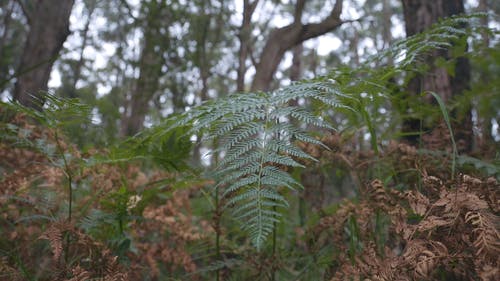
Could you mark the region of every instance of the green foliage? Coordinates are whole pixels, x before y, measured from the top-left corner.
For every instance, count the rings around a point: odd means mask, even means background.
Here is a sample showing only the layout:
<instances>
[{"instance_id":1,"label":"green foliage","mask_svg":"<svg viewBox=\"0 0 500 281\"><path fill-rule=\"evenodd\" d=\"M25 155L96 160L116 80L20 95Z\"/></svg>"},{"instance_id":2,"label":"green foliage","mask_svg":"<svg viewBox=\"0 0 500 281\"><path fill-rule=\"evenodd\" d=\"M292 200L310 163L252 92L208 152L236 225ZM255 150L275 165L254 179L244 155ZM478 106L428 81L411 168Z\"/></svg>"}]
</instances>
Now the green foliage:
<instances>
[{"instance_id":1,"label":"green foliage","mask_svg":"<svg viewBox=\"0 0 500 281\"><path fill-rule=\"evenodd\" d=\"M33 96L34 99L41 104L43 104L43 110L41 111L23 106L17 102L5 103L0 101L0 105L15 112L22 112L34 119L45 127L63 129L68 126L75 124L79 124L89 118L91 108L87 105L82 103L77 99L67 99L58 97L50 93L44 93L41 97L42 101Z\"/></svg>"},{"instance_id":2,"label":"green foliage","mask_svg":"<svg viewBox=\"0 0 500 281\"><path fill-rule=\"evenodd\" d=\"M332 72L327 76L294 84L271 93L251 93L234 95L198 106L176 119L170 129L191 125L188 135L206 131L205 139L217 140L219 146L212 151L212 156L221 159L218 163L215 174L217 179L216 189L223 188L222 194L228 206L232 207L234 217L241 221L253 244L257 249L261 249L266 239L282 216L280 211L288 206L288 201L282 196L281 187L293 190L302 186L285 170L303 167L299 159L316 160L297 146L297 141L319 145L323 144L306 132L312 126L329 130L334 129L325 121L332 112L338 112L367 126L371 137L371 147L378 152L378 143L376 125L370 115L370 103L378 99L387 99L388 86L396 75L419 68L419 60L432 50L449 48L464 38L470 31L459 28L481 15L472 15L446 19L429 30L399 42L386 52L376 56L363 67L357 70L341 69ZM396 58L396 65L370 70L371 62L383 60L389 56ZM307 108L308 104L320 109L317 114ZM447 113L441 102L441 112Z\"/></svg>"},{"instance_id":3,"label":"green foliage","mask_svg":"<svg viewBox=\"0 0 500 281\"><path fill-rule=\"evenodd\" d=\"M339 249L344 249L350 265L354 266L372 245L368 238L374 241L378 255L383 256L390 241L393 221L384 212L372 206L367 214L376 216L367 222L366 215L356 213L357 205L345 214L345 220L337 220L343 213L338 212L330 223L341 227L340 231L321 239L302 233L318 226L329 225L323 220L329 209L341 210L345 203L323 207L319 212L301 213L300 224L294 213L283 214L287 208L298 209L297 194L303 187L299 179L301 175L319 168L321 173L345 173L344 179L357 173L360 181L370 180L375 173L387 186L405 189L418 184L402 176L404 169L434 173L428 167L437 163L449 163L449 153L423 149L387 156L395 151L385 151L385 140L394 138L397 127L392 125L402 121L390 106L410 100L402 97L405 82L416 73L425 72L427 67L421 60L429 51L455 46L449 41L463 43L472 30L456 28L476 17L448 19L428 31L397 43L392 49L379 55L358 69L339 68L325 76L297 83L270 93L239 94L204 103L181 115L176 115L112 148L107 153L80 159L68 151L68 146L56 144L48 139L30 139L30 131L9 123L2 127L8 133L0 135L0 140L36 149L50 158L52 164L63 169L67 177L69 201L75 199L74 223L89 236L106 244L123 263L131 253L141 253L133 234L137 222L153 222L156 216L169 219L160 222L168 231L153 230L142 237L148 243L161 242L169 236L190 234L172 213L155 213L147 219L141 216L148 206L163 207L164 199L176 199L171 191L196 186L186 198L195 203L190 211L201 217L206 216L208 207L215 208L213 225L222 224L216 244L217 256L209 252L213 245L204 240L202 246L190 244L189 255L195 258L197 265L209 265L187 276L203 275L214 272L232 275L233 281L256 276L284 280L317 280L331 278L326 274L339 266ZM91 109L79 102L48 95L44 112L38 112L12 103L1 106L26 113L43 126L72 133L90 123ZM199 199L203 179L188 178L183 172L191 171L185 160L190 156L193 145L189 138L202 135L208 146L214 145L211 156L215 165L215 201ZM319 163L308 148L328 149L317 136L335 128L346 133L341 137L348 139L351 133L370 137L369 146L374 153L361 157L350 146L348 154L343 151L343 141L335 147L337 155L345 158L349 168L340 167L337 158L324 157L325 163ZM465 155L457 155L455 142L451 139L453 147L452 176L457 169L500 178L498 158L491 163ZM148 171L154 165L176 173L172 176L128 188L126 166L140 161L143 171ZM95 194L91 183L99 172L99 165L120 166L110 174L119 175L107 190L98 185ZM39 200L37 208L44 209L43 214L23 215L14 223L50 223L59 217ZM440 106L427 105L415 113L423 116L430 113L443 116L451 132L449 110L437 94L432 93ZM254 252L241 240L243 229L257 250L262 252L271 233L274 239L272 255ZM71 176L87 168L96 168L97 172L84 179L72 180ZM394 65L373 68L371 63L384 61L389 55L398 57ZM381 196L383 204L393 204L384 196L383 187L376 194L368 192L367 196ZM217 217L229 209L233 212L229 220L216 221ZM463 50L454 53L450 61L442 60L439 65L449 66L452 59L465 54ZM142 199L133 209L128 202L139 194ZM178 276L163 264L160 279L167 274ZM8 199L19 205L28 199L13 197ZM171 209L179 209L186 201L179 200ZM390 114L383 115L377 111L386 106ZM411 218L403 214L399 219L411 222ZM438 159L432 163L423 163L422 159ZM363 185L349 183L348 189ZM373 228L373 233L365 234L368 227ZM113 103L102 105L113 110ZM296 234L292 224L301 228ZM421 221L423 216L410 212ZM391 156L400 162L390 163ZM148 253L152 259L159 253ZM493 108L489 116L498 114ZM56 197L47 193L46 198ZM55 206L61 202L49 202ZM379 202L370 198L372 204ZM173 251L165 247L164 252Z\"/></svg>"},{"instance_id":4,"label":"green foliage","mask_svg":"<svg viewBox=\"0 0 500 281\"><path fill-rule=\"evenodd\" d=\"M117 145L112 151L110 157L116 161L129 161L133 159L149 159L155 164L166 170L173 171L185 171L189 169L186 160L189 156L193 145L186 133L189 129L188 127L178 127L174 129L170 129L172 121L167 121L164 123L145 130Z\"/></svg>"},{"instance_id":5,"label":"green foliage","mask_svg":"<svg viewBox=\"0 0 500 281\"><path fill-rule=\"evenodd\" d=\"M216 188L223 188L223 196L227 201L227 206L233 207L233 215L242 222L244 228L248 233L253 244L257 249L261 249L266 239L282 216L279 210L288 207L288 202L279 191L282 187L294 190L303 186L283 169L304 167L299 161L301 159L316 160L297 146L297 141L321 145L323 144L305 131L306 125L329 130L334 129L322 119L293 102L302 99L314 100L333 107L348 109L345 100L349 98L338 91L334 83L327 80L295 84L270 94L254 93L235 95L199 106L180 117L172 128L191 124L192 128L187 133L193 134L203 130L206 134L206 139L216 139L220 144L213 152L214 157L223 156L214 174L218 180Z\"/></svg>"},{"instance_id":6,"label":"green foliage","mask_svg":"<svg viewBox=\"0 0 500 281\"><path fill-rule=\"evenodd\" d=\"M488 27L479 25L474 21L487 15L483 13L476 13L467 15L460 15L442 19L427 30L396 42L389 48L385 51L372 57L367 63L383 60L388 57L394 58L397 68L409 70L422 70L425 55L435 50L443 50L453 48L457 45L463 45L467 37L482 32L492 32ZM463 51L457 48L457 52L453 55L456 57L463 55ZM421 68L414 69L420 63ZM390 71L385 74L391 74Z\"/></svg>"},{"instance_id":7,"label":"green foliage","mask_svg":"<svg viewBox=\"0 0 500 281\"><path fill-rule=\"evenodd\" d=\"M457 153L457 148L451 125L450 118L446 109L446 107L443 101L436 93L432 92L430 94L438 101L439 107L443 115L446 124L449 131L453 149L452 161L451 174L451 178L453 179L455 175L455 170L458 152Z\"/></svg>"}]
</instances>

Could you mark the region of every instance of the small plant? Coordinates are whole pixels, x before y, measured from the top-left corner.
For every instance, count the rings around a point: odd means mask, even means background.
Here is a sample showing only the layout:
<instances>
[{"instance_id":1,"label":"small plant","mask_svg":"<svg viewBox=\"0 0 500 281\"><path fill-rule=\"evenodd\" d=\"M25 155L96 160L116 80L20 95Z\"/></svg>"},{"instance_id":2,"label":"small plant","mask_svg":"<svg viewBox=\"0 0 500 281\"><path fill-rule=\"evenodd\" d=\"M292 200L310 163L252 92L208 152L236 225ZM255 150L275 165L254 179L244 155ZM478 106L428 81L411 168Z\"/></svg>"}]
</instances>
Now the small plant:
<instances>
[{"instance_id":1,"label":"small plant","mask_svg":"<svg viewBox=\"0 0 500 281\"><path fill-rule=\"evenodd\" d=\"M272 93L252 93L232 96L202 105L181 116L174 127L191 124L192 127L188 134L205 130L207 139L216 139L220 145L211 153L216 157L223 155L216 168L215 175L217 179L216 190L222 189L222 195L228 207L232 207L234 217L240 221L243 227L248 233L253 245L260 250L282 215L280 211L288 206L288 202L281 193L280 188L292 189L302 188L301 184L285 170L294 167L304 167L299 161L303 159L316 160L298 147L297 141L321 145L323 144L304 130L310 125L319 128L334 130L323 119L293 102L303 99L315 100L336 108L350 109L345 100L351 99L339 92L331 81L323 81L299 83Z\"/></svg>"}]
</instances>

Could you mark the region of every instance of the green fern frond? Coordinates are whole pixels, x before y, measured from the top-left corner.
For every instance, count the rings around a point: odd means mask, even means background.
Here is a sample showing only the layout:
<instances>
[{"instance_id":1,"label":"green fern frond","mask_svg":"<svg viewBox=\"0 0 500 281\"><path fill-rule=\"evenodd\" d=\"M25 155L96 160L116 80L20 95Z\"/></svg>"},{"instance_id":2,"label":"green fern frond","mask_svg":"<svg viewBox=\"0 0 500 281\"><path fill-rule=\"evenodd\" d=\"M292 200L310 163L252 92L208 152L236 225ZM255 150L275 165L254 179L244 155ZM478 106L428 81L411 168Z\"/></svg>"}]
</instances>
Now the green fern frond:
<instances>
[{"instance_id":1,"label":"green fern frond","mask_svg":"<svg viewBox=\"0 0 500 281\"><path fill-rule=\"evenodd\" d=\"M329 130L335 129L319 116L315 115L305 107L296 105L290 101L302 99L318 101L331 107L344 107L352 110L345 100L353 100L347 95L343 94L338 85L328 80L305 83L298 83L272 93L253 93L231 96L227 98L205 103L192 109L174 122L174 127L190 125L192 129L187 133L200 135L202 131L205 139L217 140L220 145L212 151L223 156L216 167L215 176L218 180L215 188L223 189L222 196L227 198L227 206L232 208L234 217L241 221L253 244L257 249L261 249L267 237L281 217L281 210L288 207L288 203L280 192L282 188L291 189L302 188L301 184L279 167L304 167L297 159L317 160L297 146L297 141L325 146L318 140L305 131L304 128L313 127Z\"/></svg>"},{"instance_id":2,"label":"green fern frond","mask_svg":"<svg viewBox=\"0 0 500 281\"><path fill-rule=\"evenodd\" d=\"M94 209L92 209L89 213L89 214L82 218L79 224L79 226L87 232L90 232L96 229L102 228L102 226L106 224L111 225L116 222L115 221L115 217L111 214L100 210Z\"/></svg>"},{"instance_id":3,"label":"green fern frond","mask_svg":"<svg viewBox=\"0 0 500 281\"><path fill-rule=\"evenodd\" d=\"M76 99L61 98L48 92L42 92L39 97L32 96L32 98L36 104L43 105L43 112L32 108L26 107L17 102L5 103L0 101L0 105L3 107L12 109L18 112L22 112L46 126L52 128L59 128L73 124L84 122L90 118L91 107L80 102Z\"/></svg>"},{"instance_id":4,"label":"green fern frond","mask_svg":"<svg viewBox=\"0 0 500 281\"><path fill-rule=\"evenodd\" d=\"M488 27L479 25L474 21L487 15L483 13L475 13L468 15L459 15L443 19L424 32L416 34L410 37L401 40L394 43L392 47L383 52L372 57L368 62L379 61L385 58L390 57L394 58L397 63L398 67L405 68L411 67L417 62L423 59L428 52L440 49L447 49L452 47L453 43L480 31L489 32ZM463 28L467 25L467 29Z\"/></svg>"}]
</instances>

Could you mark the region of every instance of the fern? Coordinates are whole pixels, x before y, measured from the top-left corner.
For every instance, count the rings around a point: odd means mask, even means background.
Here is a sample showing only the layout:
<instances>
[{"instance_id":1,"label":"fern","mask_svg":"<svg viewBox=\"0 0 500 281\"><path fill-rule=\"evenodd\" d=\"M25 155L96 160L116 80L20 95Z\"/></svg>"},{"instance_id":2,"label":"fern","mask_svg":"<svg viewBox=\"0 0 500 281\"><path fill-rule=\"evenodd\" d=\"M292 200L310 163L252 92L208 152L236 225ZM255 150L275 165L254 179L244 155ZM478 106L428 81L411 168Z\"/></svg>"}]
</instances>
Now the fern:
<instances>
[{"instance_id":1,"label":"fern","mask_svg":"<svg viewBox=\"0 0 500 281\"><path fill-rule=\"evenodd\" d=\"M0 101L0 106L14 111L15 112L21 112L29 116L45 126L51 128L63 128L83 122L89 118L91 110L91 107L80 102L76 99L67 99L58 97L50 93L44 93L42 94L43 98L32 97L35 103L39 104L43 104L43 111L39 111L32 108L26 107L17 102L5 103Z\"/></svg>"},{"instance_id":2,"label":"fern","mask_svg":"<svg viewBox=\"0 0 500 281\"><path fill-rule=\"evenodd\" d=\"M396 63L399 68L409 68L414 67L415 63L424 58L426 54L434 50L443 49L447 49L453 46L453 43L458 41L474 33L479 34L479 31L491 32L486 26L479 26L472 21L487 15L483 13L475 13L475 14L455 16L443 19L434 25L428 30L398 41L392 46L385 51L372 57L368 62L369 65L372 62L379 61L384 58L391 57L395 59ZM469 26L469 30L461 28L465 26Z\"/></svg>"},{"instance_id":3,"label":"fern","mask_svg":"<svg viewBox=\"0 0 500 281\"><path fill-rule=\"evenodd\" d=\"M242 222L242 227L248 234L253 245L260 251L269 234L273 231L275 223L279 222L282 216L281 211L289 206L281 191L283 188L294 190L303 186L281 168L286 167L305 167L300 163L300 159L316 160L297 146L295 141L324 145L304 130L309 126L329 130L334 129L319 116L315 115L302 106L292 105L291 101L301 99L313 100L332 107L350 108L344 101L350 98L343 94L332 81L326 79L316 81L298 83L272 93L251 93L231 96L201 105L186 113L177 120L172 128L182 127L191 124L190 134L206 131L205 139L218 140L219 145L213 152L223 156L214 173L218 181L215 188L223 189L222 196L226 198L227 206L232 208L233 216Z\"/></svg>"},{"instance_id":4,"label":"fern","mask_svg":"<svg viewBox=\"0 0 500 281\"><path fill-rule=\"evenodd\" d=\"M282 193L283 188L294 190L303 186L281 168L302 167L300 159L316 160L296 145L297 141L319 145L323 144L307 132L309 126L329 130L333 129L322 116L315 115L304 106L295 105L295 100L329 109L322 112L330 114L334 111L354 113L354 117L367 125L372 139L372 148L377 151L377 141L376 127L368 110L372 107L362 100L363 93L375 98L388 99L386 85L390 84L389 80L402 72L412 72L424 55L433 50L449 48L453 42L461 39L469 33L461 27L479 15L447 19L425 32L401 41L387 51L376 56L357 70L341 69L311 81L303 81L270 93L253 93L234 95L198 106L176 119L170 129L191 126L188 134L198 134L204 130L206 139L217 140L218 146L213 150L214 154L223 156L216 167L217 189L223 189L222 196L226 198L227 205L232 208L234 217L241 221L253 244L257 249L261 249L267 237L273 230L275 223L280 221L281 211L289 205ZM399 58L394 66L389 66L376 70L371 69L372 63L381 61L389 57Z\"/></svg>"}]
</instances>

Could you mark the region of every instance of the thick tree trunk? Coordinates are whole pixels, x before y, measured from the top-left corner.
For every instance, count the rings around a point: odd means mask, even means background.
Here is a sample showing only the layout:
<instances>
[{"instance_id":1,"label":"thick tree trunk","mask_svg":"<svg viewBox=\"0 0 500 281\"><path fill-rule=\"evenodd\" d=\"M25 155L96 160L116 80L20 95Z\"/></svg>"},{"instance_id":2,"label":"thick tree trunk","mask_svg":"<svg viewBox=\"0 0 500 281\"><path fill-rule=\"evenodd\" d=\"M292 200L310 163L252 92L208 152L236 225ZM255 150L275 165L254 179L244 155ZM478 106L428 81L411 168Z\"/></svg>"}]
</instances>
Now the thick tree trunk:
<instances>
[{"instance_id":1,"label":"thick tree trunk","mask_svg":"<svg viewBox=\"0 0 500 281\"><path fill-rule=\"evenodd\" d=\"M449 101L453 96L462 94L469 86L470 76L470 66L469 61L465 58L459 58L456 62L454 75L450 75L445 68L434 66L434 61L439 57L449 58L448 51L444 50L434 52L425 59L432 67L430 71L424 75L418 76L411 80L408 86L408 90L410 94L417 95L428 90L434 92L440 96L444 102ZM463 13L464 9L463 0L402 0L406 27L406 35L411 36L425 30L440 19ZM470 111L463 116L453 113L454 121L452 125L455 131L455 138L461 146L461 151L467 151L471 149L472 141L472 123ZM417 132L422 129L427 130L431 130L434 128L420 128L422 123L419 119L409 119L404 121L403 126L403 132ZM411 136L406 139L411 143L415 144L419 141L419 137Z\"/></svg>"},{"instance_id":2,"label":"thick tree trunk","mask_svg":"<svg viewBox=\"0 0 500 281\"><path fill-rule=\"evenodd\" d=\"M344 22L339 18L342 11L342 0L337 0L329 16L319 23L302 24L300 20L305 3L305 0L298 0L296 5L295 18L294 23L281 28L276 29L271 32L260 56L259 62L256 66L256 73L253 80L251 88L252 91L265 91L269 90L274 75L286 51L299 44L309 39L323 35L341 26Z\"/></svg>"},{"instance_id":3,"label":"thick tree trunk","mask_svg":"<svg viewBox=\"0 0 500 281\"><path fill-rule=\"evenodd\" d=\"M54 62L57 58L65 40L70 33L69 28L69 19L74 1L70 0L61 1L57 0L36 0L28 7L22 7L28 20L30 28L17 73L18 77L15 86L13 97L22 104L34 108L41 109L44 99L40 92L47 90L47 85L52 67Z\"/></svg>"}]
</instances>

